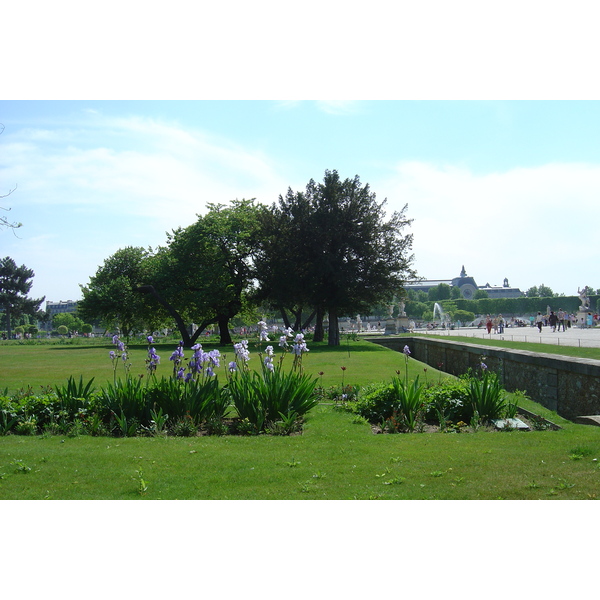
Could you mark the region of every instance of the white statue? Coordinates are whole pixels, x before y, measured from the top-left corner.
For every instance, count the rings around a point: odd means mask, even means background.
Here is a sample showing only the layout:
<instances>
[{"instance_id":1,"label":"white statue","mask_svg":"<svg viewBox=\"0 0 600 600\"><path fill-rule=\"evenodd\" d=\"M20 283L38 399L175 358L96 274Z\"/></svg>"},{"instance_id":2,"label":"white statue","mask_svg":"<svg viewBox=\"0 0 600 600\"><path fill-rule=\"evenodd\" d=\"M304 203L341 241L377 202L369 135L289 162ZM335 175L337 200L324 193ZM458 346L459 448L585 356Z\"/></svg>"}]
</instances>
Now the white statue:
<instances>
[{"instance_id":1,"label":"white statue","mask_svg":"<svg viewBox=\"0 0 600 600\"><path fill-rule=\"evenodd\" d=\"M590 301L587 295L587 286L584 286L583 290L578 289L578 293L581 303L580 308L579 306L580 311L588 311L590 306Z\"/></svg>"}]
</instances>

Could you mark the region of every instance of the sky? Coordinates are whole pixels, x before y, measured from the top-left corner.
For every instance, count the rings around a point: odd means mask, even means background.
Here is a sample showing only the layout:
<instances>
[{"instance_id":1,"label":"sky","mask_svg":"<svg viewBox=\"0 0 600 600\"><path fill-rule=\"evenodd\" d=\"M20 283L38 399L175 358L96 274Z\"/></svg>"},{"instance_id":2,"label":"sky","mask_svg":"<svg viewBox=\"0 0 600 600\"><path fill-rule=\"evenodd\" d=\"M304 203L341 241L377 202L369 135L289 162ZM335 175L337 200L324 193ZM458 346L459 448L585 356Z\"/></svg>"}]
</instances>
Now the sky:
<instances>
[{"instance_id":1,"label":"sky","mask_svg":"<svg viewBox=\"0 0 600 600\"><path fill-rule=\"evenodd\" d=\"M600 183L600 106L592 59L598 42L593 19L584 17L595 5L584 0L572 11L559 4L506 1L501 12L472 1L413 3L374 1L367 7L362 4L306 1L301 11L268 0L206 7L186 18L187 4L174 0L168 12L139 11L135 4L107 1L90 21L75 2L62 1L50 8L42 3L32 21L26 6L8 6L5 21L12 23L0 40L4 61L0 86L0 188L2 215L24 224L18 231L0 230L0 253L35 271L31 296L54 301L80 299L81 289L109 256L124 246L163 246L168 231L192 224L208 205L246 197L270 205L290 188L302 191L310 179L321 181L326 170L337 170L342 178L360 176L390 213L407 205L406 216L412 219L414 267L424 279L452 279L464 268L480 285L502 285L503 279L523 290L543 283L557 293L574 296L580 286L600 287L595 270L599 251L595 239Z\"/></svg>"},{"instance_id":2,"label":"sky","mask_svg":"<svg viewBox=\"0 0 600 600\"><path fill-rule=\"evenodd\" d=\"M35 270L34 284L30 296L55 301L81 298L81 288L112 253L126 246L153 247L166 244L166 232L192 224L209 203L229 203L232 199L253 198L270 205L289 189L302 190L310 179L321 181L326 170L337 170L342 178L358 176L385 203L388 214L406 207L406 216L412 220L414 268L425 279L452 279L464 268L480 284L502 285L504 279L523 290L543 283L557 293L574 296L583 285L600 286L594 267L600 251L594 241L599 213L600 169L600 103L596 101L390 100L351 101L237 100L155 101L151 100L0 100L0 122L6 127L0 137L0 193L13 192L1 201L7 218L24 223L16 232L0 231L1 254Z\"/></svg>"}]
</instances>

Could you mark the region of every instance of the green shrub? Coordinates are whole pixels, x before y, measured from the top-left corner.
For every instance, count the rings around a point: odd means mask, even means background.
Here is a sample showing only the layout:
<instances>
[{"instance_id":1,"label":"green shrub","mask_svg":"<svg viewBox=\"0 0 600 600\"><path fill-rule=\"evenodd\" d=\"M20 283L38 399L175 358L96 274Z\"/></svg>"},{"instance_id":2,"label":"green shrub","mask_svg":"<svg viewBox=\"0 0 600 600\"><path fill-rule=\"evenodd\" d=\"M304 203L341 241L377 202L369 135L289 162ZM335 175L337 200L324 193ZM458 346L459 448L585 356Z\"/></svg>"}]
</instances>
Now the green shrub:
<instances>
[{"instance_id":1,"label":"green shrub","mask_svg":"<svg viewBox=\"0 0 600 600\"><path fill-rule=\"evenodd\" d=\"M351 411L363 417L372 423L379 423L388 419L393 415L394 411L397 407L397 400L393 385L388 383L378 382L369 385L362 389L355 403L349 404Z\"/></svg>"},{"instance_id":2,"label":"green shrub","mask_svg":"<svg viewBox=\"0 0 600 600\"><path fill-rule=\"evenodd\" d=\"M147 391L142 382L142 378L128 378L124 380L118 379L113 383L108 383L106 388L102 388L99 394L98 398L104 419L113 417L119 419L123 418L129 422L136 420L140 425L148 426L151 420L150 411L151 406L147 403L146 396Z\"/></svg>"},{"instance_id":3,"label":"green shrub","mask_svg":"<svg viewBox=\"0 0 600 600\"><path fill-rule=\"evenodd\" d=\"M315 385L317 380L293 370L286 373L280 369L276 369L272 372L265 369L262 373L248 372L232 374L227 387L229 393L240 418L245 419L262 431L267 421L276 421L287 418L295 413L297 417L301 417L318 404L318 400L314 394Z\"/></svg>"},{"instance_id":4,"label":"green shrub","mask_svg":"<svg viewBox=\"0 0 600 600\"><path fill-rule=\"evenodd\" d=\"M456 423L460 421L469 422L473 415L473 411L472 406L469 401L469 379L454 379L448 378L438 384L424 390L423 396L427 404L426 420L438 420L443 430L445 428L445 424L451 422Z\"/></svg>"}]
</instances>

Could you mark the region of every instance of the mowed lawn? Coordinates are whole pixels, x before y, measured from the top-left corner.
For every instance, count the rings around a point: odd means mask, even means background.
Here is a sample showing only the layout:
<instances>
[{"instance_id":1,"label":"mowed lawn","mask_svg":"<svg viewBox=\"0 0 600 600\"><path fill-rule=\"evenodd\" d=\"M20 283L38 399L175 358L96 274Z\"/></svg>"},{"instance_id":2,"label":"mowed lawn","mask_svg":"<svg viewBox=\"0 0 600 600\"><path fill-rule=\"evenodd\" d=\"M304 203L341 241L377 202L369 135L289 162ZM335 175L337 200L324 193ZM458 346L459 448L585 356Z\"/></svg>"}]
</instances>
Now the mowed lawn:
<instances>
[{"instance_id":1,"label":"mowed lawn","mask_svg":"<svg viewBox=\"0 0 600 600\"><path fill-rule=\"evenodd\" d=\"M308 415L302 435L242 437L238 436L181 438L114 438L37 436L27 437L13 435L0 438L0 499L417 499L596 499L600 493L600 428L570 423L530 401L527 406L562 426L560 431L441 433L374 435L369 426L330 405L320 405ZM56 385L70 376L95 377L99 385L113 378L108 353L111 347L20 346L12 344L0 346L1 388ZM325 345L309 344L310 351L305 358L305 367L327 386L344 382L363 385L371 381L388 380L399 371L404 375L405 356L362 340L333 349ZM418 375L433 383L443 375L409 358L409 378ZM146 348L142 345L131 349L132 373L143 373ZM156 346L163 359L161 368L169 372L168 358L174 345Z\"/></svg>"}]
</instances>

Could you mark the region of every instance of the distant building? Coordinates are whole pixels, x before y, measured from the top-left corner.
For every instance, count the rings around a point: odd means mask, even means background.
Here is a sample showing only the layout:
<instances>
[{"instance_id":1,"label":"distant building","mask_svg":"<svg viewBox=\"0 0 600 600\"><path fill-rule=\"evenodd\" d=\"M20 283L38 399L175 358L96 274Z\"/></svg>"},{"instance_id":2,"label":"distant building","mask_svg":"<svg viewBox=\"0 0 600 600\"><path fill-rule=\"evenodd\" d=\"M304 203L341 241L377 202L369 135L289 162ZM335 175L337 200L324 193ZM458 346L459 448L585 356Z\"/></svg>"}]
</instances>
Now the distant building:
<instances>
[{"instance_id":1,"label":"distant building","mask_svg":"<svg viewBox=\"0 0 600 600\"><path fill-rule=\"evenodd\" d=\"M406 290L422 291L426 292L442 283L449 285L451 287L459 287L463 299L474 299L477 290L482 290L486 292L490 298L511 298L520 297L525 294L518 289L510 287L507 278L505 278L502 287L496 286L490 286L488 282L485 286L478 286L473 277L468 276L463 265L460 275L452 279L446 280L425 280L410 282L404 286Z\"/></svg>"},{"instance_id":2,"label":"distant building","mask_svg":"<svg viewBox=\"0 0 600 600\"><path fill-rule=\"evenodd\" d=\"M67 313L76 312L78 301L66 300L68 301L62 301L56 302L50 301L46 301L46 311L51 317L59 313Z\"/></svg>"},{"instance_id":3,"label":"distant building","mask_svg":"<svg viewBox=\"0 0 600 600\"><path fill-rule=\"evenodd\" d=\"M46 331L50 331L52 328L52 319L56 314L65 313L76 313L78 301L66 300L68 301L61 301L57 302L51 301L46 301L46 312L50 317L43 323L38 323L38 327Z\"/></svg>"}]
</instances>

